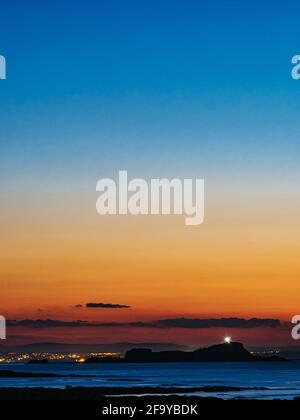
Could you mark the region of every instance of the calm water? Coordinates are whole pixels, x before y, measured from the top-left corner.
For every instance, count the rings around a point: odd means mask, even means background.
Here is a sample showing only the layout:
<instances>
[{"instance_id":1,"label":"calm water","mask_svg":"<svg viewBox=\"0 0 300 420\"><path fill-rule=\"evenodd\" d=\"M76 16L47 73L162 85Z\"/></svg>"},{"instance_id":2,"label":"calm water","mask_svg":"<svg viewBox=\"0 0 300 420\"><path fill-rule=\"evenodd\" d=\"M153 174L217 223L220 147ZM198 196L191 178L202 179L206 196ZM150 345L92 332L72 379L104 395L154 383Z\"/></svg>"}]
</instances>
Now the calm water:
<instances>
[{"instance_id":1,"label":"calm water","mask_svg":"<svg viewBox=\"0 0 300 420\"><path fill-rule=\"evenodd\" d=\"M268 399L281 398L290 399L300 395L300 362L273 363L253 362L251 363L188 363L184 364L178 363L154 364L126 364L122 365L108 364L91 365L69 364L37 365L11 364L5 365L1 363L0 370L6 369L23 372L35 372L52 373L64 375L75 374L80 376L79 378L27 379L0 379L0 387L50 387L63 388L68 385L73 386L100 387L162 386L167 388L171 386L182 387L197 387L218 385L244 387L265 387L269 390L252 390L246 391L208 394L228 398L253 398ZM96 375L96 378L89 378L85 375ZM203 393L193 393L193 395L208 395Z\"/></svg>"}]
</instances>

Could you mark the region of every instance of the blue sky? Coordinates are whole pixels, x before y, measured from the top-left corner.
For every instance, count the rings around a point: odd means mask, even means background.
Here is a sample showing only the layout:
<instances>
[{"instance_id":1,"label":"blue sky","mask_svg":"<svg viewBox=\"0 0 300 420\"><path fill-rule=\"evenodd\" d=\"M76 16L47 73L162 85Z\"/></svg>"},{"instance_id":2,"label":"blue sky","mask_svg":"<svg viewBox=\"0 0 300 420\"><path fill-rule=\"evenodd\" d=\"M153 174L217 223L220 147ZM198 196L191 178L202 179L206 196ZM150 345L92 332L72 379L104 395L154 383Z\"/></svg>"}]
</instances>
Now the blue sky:
<instances>
[{"instance_id":1,"label":"blue sky","mask_svg":"<svg viewBox=\"0 0 300 420\"><path fill-rule=\"evenodd\" d=\"M8 79L0 84L0 113L1 171L7 182L21 179L48 179L55 177L77 180L87 188L101 175L114 175L120 168L132 170L132 174L161 176L194 175L216 177L226 174L246 176L253 172L276 176L281 169L295 178L299 159L299 105L300 83L290 79L291 57L300 53L299 30L299 4L295 1L153 1L46 1L29 1L8 2L1 6L0 53L6 56Z\"/></svg>"},{"instance_id":2,"label":"blue sky","mask_svg":"<svg viewBox=\"0 0 300 420\"><path fill-rule=\"evenodd\" d=\"M4 307L27 318L40 315L38 308L48 310L51 301L58 310L53 313L64 316L76 303L94 301L130 303L132 298L149 315L163 308L163 313L180 315L185 312L256 316L284 316L297 309L299 292L299 222L300 82L291 78L292 56L300 53L299 0L227 0L84 0L10 0L0 4L0 53L7 59L7 81L0 80L0 230L2 239L0 274L6 286L2 296ZM116 177L120 169L128 170L130 177L205 177L206 216L204 226L198 229L189 229L175 219L127 218L105 219L96 214L96 182L101 177Z\"/></svg>"}]
</instances>

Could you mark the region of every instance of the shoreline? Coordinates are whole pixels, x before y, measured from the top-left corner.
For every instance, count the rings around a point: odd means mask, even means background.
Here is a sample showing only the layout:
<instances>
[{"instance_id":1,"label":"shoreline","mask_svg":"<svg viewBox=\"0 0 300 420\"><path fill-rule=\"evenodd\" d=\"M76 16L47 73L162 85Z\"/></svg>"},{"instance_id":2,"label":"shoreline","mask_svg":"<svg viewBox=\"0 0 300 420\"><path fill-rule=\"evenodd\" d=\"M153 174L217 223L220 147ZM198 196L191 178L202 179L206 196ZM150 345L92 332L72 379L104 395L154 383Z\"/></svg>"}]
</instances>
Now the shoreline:
<instances>
[{"instance_id":1,"label":"shoreline","mask_svg":"<svg viewBox=\"0 0 300 420\"><path fill-rule=\"evenodd\" d=\"M270 388L262 387L240 387L220 386L198 387L197 388L185 387L180 388L176 387L117 387L68 387L64 388L34 387L32 388L0 387L0 400L88 400L95 401L106 400L110 401L117 400L135 401L148 400L164 401L179 400L193 400L197 401L206 400L223 400L222 396L217 397L209 394L215 393L240 392L240 397L231 398L233 400L243 399L248 400L255 400L255 398L244 397L243 394L246 391L261 391L270 390ZM208 394L204 396L194 395L182 395L183 392L189 394L199 392ZM295 397L292 399L300 401L300 397ZM283 389L288 391L287 387ZM294 388L288 389L293 390Z\"/></svg>"}]
</instances>

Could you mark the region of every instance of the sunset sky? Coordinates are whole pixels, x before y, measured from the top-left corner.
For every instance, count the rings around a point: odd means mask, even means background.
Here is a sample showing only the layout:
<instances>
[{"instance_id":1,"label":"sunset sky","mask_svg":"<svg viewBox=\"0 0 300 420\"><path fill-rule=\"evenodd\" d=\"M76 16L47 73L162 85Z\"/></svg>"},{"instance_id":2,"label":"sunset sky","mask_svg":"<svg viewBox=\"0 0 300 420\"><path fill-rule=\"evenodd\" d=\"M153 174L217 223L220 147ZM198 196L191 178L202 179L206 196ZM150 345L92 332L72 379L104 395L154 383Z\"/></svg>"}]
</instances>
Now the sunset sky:
<instances>
[{"instance_id":1,"label":"sunset sky","mask_svg":"<svg viewBox=\"0 0 300 420\"><path fill-rule=\"evenodd\" d=\"M24 325L10 323L6 344L45 341L101 343L128 341L139 342L152 341L210 345L228 334L250 345L298 345L290 337L289 320L299 312L300 279L299 113L300 83L291 78L291 57L300 53L299 34L299 4L295 1L165 1L85 1L84 5L70 0L29 2L13 1L1 6L0 53L7 59L7 81L0 81L0 233L0 313L10 320L32 320ZM203 226L185 227L182 216L99 216L96 212L96 182L101 177L117 178L120 169L126 169L130 178L205 178L206 217ZM243 319L260 318L261 324L192 327L188 324L170 326L144 325L153 321L179 318L192 319L239 318ZM129 306L129 308L110 307L86 308L87 302ZM78 320L99 323L95 326L67 325ZM64 326L37 322L46 319L67 322ZM269 319L282 321L282 325L270 326Z\"/></svg>"}]
</instances>

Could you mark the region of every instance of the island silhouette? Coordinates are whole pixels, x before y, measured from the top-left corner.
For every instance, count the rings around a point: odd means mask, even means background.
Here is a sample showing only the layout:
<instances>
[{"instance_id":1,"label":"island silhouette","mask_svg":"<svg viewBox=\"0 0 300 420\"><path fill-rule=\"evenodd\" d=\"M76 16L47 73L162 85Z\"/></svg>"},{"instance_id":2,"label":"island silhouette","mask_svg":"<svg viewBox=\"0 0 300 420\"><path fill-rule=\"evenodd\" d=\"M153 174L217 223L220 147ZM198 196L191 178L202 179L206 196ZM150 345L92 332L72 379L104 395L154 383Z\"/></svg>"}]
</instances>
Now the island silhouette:
<instances>
[{"instance_id":1,"label":"island silhouette","mask_svg":"<svg viewBox=\"0 0 300 420\"><path fill-rule=\"evenodd\" d=\"M281 361L286 361L286 359L276 356L265 357L252 354L246 349L242 343L236 342L231 342L229 343L218 344L205 348L200 348L194 351L163 351L155 352L150 349L138 349L134 348L126 352L125 357L92 357L87 359L84 363L145 363L194 362L245 362L270 361L274 362Z\"/></svg>"}]
</instances>

